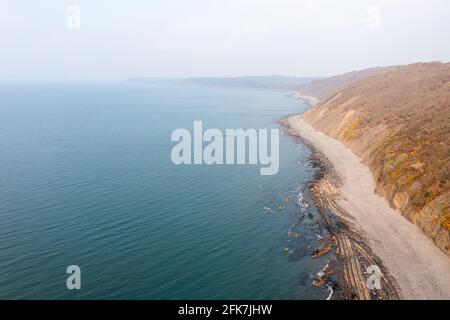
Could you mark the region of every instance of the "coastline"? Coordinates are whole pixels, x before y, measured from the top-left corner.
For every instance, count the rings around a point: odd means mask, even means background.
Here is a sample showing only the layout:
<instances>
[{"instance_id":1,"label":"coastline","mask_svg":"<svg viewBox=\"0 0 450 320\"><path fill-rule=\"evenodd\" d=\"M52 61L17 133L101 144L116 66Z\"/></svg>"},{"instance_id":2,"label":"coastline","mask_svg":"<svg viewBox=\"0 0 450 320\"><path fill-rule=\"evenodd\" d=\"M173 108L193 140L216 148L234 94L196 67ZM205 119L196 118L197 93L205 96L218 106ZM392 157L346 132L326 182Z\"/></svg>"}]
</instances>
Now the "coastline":
<instances>
[{"instance_id":1,"label":"coastline","mask_svg":"<svg viewBox=\"0 0 450 320\"><path fill-rule=\"evenodd\" d=\"M292 97L300 99L305 101L311 106L313 106L319 103L319 99L317 97L306 95L299 94L298 92L294 92L292 95Z\"/></svg>"},{"instance_id":2,"label":"coastline","mask_svg":"<svg viewBox=\"0 0 450 320\"><path fill-rule=\"evenodd\" d=\"M338 272L339 284L342 288L340 298L349 299L450 299L450 259L443 253L413 224L406 219L397 211L391 208L386 200L375 194L375 183L371 172L355 155L340 142L316 130L303 120L301 115L291 115L280 121L287 129L288 133L305 141L322 164L319 171L321 176L313 181L309 189L320 211L334 211L340 225L332 231L334 243L342 267ZM381 290L368 290L366 285L367 269L371 265L379 266L382 274ZM294 95L299 98L317 103L317 99L300 95ZM329 227L334 228L330 222Z\"/></svg>"}]
</instances>

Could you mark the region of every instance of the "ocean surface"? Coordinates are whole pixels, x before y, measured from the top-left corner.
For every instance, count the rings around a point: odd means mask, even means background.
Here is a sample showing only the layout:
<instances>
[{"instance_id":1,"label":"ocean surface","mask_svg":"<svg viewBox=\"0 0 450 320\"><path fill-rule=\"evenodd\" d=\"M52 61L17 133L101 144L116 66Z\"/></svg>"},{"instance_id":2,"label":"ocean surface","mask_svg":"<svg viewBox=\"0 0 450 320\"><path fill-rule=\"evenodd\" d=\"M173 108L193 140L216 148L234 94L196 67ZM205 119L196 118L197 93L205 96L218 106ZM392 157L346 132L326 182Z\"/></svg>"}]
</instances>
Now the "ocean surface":
<instances>
[{"instance_id":1,"label":"ocean surface","mask_svg":"<svg viewBox=\"0 0 450 320\"><path fill-rule=\"evenodd\" d=\"M305 186L314 173L308 148L288 136L280 136L280 168L277 175L261 177L258 165L174 165L169 156L175 143L170 140L171 132L178 127L193 130L193 120L203 120L203 128L279 128L273 121L288 114L302 112L308 105L281 92L266 90L250 90L188 85L162 84L117 83L113 84L30 85L1 85L0 90L0 299L325 299L328 290L312 286L312 277L326 262L326 257L311 259L310 254L318 245L316 239L321 233L317 210L308 198ZM81 269L81 290L67 290L66 267L77 264Z\"/></svg>"}]
</instances>

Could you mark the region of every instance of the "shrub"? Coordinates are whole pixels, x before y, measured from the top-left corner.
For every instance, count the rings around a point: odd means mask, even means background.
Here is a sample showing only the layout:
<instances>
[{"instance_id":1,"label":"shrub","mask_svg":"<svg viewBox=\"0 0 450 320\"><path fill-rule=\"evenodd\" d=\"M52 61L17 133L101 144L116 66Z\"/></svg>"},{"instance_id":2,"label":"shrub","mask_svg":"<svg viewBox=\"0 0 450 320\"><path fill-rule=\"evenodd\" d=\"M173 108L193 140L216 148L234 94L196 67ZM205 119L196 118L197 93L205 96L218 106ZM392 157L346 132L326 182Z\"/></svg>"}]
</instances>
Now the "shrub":
<instances>
[{"instance_id":1,"label":"shrub","mask_svg":"<svg viewBox=\"0 0 450 320\"><path fill-rule=\"evenodd\" d=\"M442 227L443 227L448 231L450 231L450 215L446 216L448 217L445 217L441 223Z\"/></svg>"},{"instance_id":2,"label":"shrub","mask_svg":"<svg viewBox=\"0 0 450 320\"><path fill-rule=\"evenodd\" d=\"M405 153L401 153L395 160L395 164L394 162L395 167L396 167L401 163L407 160L408 159L408 155Z\"/></svg>"},{"instance_id":3,"label":"shrub","mask_svg":"<svg viewBox=\"0 0 450 320\"><path fill-rule=\"evenodd\" d=\"M383 172L385 176L386 174L386 176L390 174L395 168L394 161L392 160L390 160L386 162L385 163L383 167Z\"/></svg>"}]
</instances>

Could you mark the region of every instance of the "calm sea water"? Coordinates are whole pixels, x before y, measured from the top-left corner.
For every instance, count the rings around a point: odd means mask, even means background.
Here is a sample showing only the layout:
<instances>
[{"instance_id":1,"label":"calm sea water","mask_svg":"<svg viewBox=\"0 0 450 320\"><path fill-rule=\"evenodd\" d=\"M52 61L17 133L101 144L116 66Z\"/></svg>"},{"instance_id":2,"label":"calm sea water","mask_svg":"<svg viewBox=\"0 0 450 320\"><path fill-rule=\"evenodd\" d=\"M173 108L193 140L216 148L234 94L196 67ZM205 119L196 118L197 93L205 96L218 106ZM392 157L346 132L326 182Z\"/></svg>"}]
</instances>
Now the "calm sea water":
<instances>
[{"instance_id":1,"label":"calm sea water","mask_svg":"<svg viewBox=\"0 0 450 320\"><path fill-rule=\"evenodd\" d=\"M204 128L275 128L274 120L288 114L304 110L306 105L279 92L161 84L99 84L93 85L43 85L3 86L0 91L0 298L7 299L265 299L323 299L328 293L311 285L311 278L326 261L326 257L312 260L309 255L316 247L316 234L320 233L316 209L302 192L307 181L311 179L314 169L308 161L309 150L289 137L280 137L280 172L273 176L260 176L258 166L174 166L170 159L171 148L170 133L177 128L192 129L194 120L203 120ZM79 265L82 273L82 289L69 291L66 287L66 267L73 264Z\"/></svg>"}]
</instances>

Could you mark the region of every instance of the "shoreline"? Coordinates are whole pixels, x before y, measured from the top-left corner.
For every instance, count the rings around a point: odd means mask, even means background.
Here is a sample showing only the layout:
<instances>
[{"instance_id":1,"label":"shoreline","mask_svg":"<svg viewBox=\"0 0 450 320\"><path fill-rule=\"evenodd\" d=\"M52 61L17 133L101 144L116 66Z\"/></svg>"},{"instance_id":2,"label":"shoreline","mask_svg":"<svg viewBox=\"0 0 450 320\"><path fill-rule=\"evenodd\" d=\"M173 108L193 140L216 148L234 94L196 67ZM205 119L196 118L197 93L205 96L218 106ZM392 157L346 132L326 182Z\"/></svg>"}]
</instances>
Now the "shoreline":
<instances>
[{"instance_id":1,"label":"shoreline","mask_svg":"<svg viewBox=\"0 0 450 320\"><path fill-rule=\"evenodd\" d=\"M293 92L291 96L295 98L300 99L305 101L311 106L313 106L319 103L319 99L316 97L307 95L303 95L296 92Z\"/></svg>"},{"instance_id":2,"label":"shoreline","mask_svg":"<svg viewBox=\"0 0 450 320\"><path fill-rule=\"evenodd\" d=\"M339 267L336 271L337 279L337 289L333 298L339 300L400 300L399 286L378 256L374 253L361 233L352 227L350 214L338 204L339 190L343 184L342 177L329 160L323 153L315 148L313 144L301 137L304 144L310 148L316 169L314 178L307 186L311 197L320 214L327 229L334 238L334 246ZM381 272L380 288L376 290L369 290L367 282L370 275L370 266L377 266Z\"/></svg>"},{"instance_id":3,"label":"shoreline","mask_svg":"<svg viewBox=\"0 0 450 320\"><path fill-rule=\"evenodd\" d=\"M318 242L322 242L321 248L333 248L335 257L328 261L321 272L321 276L313 281L314 285L327 287L331 290L328 300L400 300L399 288L395 280L389 273L381 261L372 251L362 236L354 230L344 217L350 217L347 212L337 204L338 190L342 185L342 178L325 155L321 152L309 141L291 131L288 121L289 116L279 120L279 124L285 127L286 132L309 148L311 152L310 158L316 170L312 179L306 184L306 189L321 217L321 222L331 236L331 239L323 239ZM367 268L372 265L376 265L380 268L382 276L380 282L381 288L377 290L368 290L367 285Z\"/></svg>"},{"instance_id":4,"label":"shoreline","mask_svg":"<svg viewBox=\"0 0 450 320\"><path fill-rule=\"evenodd\" d=\"M450 299L450 259L443 253L413 224L406 219L397 211L391 208L386 200L375 194L375 184L371 171L348 149L340 142L316 130L303 120L301 115L290 115L279 122L287 127L287 132L306 141L314 153L323 156L323 162L328 163L325 167L323 177L312 183L311 190L320 209L334 211L344 231L336 231L335 245L343 267L339 272L340 285L348 286L353 295L356 291L356 298L344 294L343 298L370 299ZM368 264L374 262L382 271L382 290L367 290L364 280L369 276L366 272ZM317 99L300 95L293 96L317 103Z\"/></svg>"}]
</instances>

